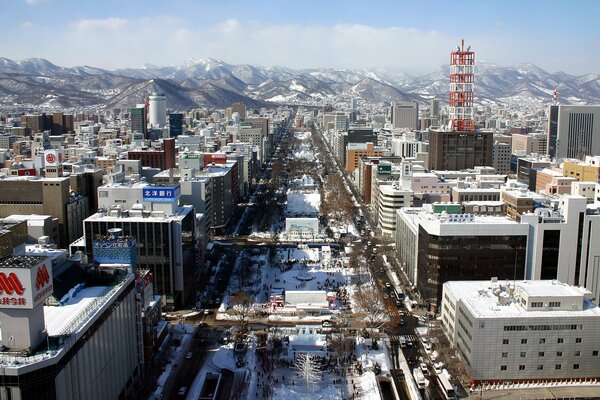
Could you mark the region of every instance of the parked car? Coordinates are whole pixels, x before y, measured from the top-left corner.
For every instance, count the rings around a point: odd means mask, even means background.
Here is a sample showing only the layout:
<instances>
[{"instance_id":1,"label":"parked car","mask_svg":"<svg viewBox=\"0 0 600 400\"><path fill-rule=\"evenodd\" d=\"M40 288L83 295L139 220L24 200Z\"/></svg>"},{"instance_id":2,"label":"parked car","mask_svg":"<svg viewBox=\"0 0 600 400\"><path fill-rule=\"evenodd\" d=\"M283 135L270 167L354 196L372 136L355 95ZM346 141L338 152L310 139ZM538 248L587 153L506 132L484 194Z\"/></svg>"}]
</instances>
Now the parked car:
<instances>
[{"instance_id":1,"label":"parked car","mask_svg":"<svg viewBox=\"0 0 600 400\"><path fill-rule=\"evenodd\" d=\"M428 375L429 373L429 371L426 364L424 363L420 363L420 368L421 370L424 375Z\"/></svg>"}]
</instances>

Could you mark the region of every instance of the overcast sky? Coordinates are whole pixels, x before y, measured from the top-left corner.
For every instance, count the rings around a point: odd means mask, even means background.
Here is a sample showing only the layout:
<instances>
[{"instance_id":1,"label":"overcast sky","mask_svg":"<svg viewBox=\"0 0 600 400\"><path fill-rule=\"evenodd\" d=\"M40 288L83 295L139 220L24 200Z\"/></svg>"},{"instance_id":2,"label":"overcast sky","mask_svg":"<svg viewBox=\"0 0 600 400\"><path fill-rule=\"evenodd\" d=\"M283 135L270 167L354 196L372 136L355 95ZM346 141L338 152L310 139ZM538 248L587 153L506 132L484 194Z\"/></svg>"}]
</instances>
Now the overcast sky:
<instances>
[{"instance_id":1,"label":"overcast sky","mask_svg":"<svg viewBox=\"0 0 600 400\"><path fill-rule=\"evenodd\" d=\"M111 69L142 66L146 64L163 65L178 64L191 59L215 58L229 63L298 68L332 67L345 68L387 67L415 74L427 73L448 62L450 53L463 37L476 53L476 58L504 66L526 63L533 63L550 72L563 71L571 74L600 73L600 1L553 0L487 1L366 1L298 0L294 1L226 0L201 1L183 0L0 0L3 26L0 32L0 57L15 59L40 57L62 66L89 65Z\"/></svg>"}]
</instances>

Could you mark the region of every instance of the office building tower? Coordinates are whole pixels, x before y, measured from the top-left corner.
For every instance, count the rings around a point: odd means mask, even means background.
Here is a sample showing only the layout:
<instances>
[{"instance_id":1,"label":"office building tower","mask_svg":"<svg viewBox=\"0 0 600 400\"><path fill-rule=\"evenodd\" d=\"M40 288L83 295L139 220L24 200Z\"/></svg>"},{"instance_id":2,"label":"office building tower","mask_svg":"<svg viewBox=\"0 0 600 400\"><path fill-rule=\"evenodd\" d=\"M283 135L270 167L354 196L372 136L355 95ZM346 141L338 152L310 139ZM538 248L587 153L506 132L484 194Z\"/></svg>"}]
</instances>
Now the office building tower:
<instances>
[{"instance_id":1,"label":"office building tower","mask_svg":"<svg viewBox=\"0 0 600 400\"><path fill-rule=\"evenodd\" d=\"M162 94L153 93L149 96L148 100L149 106L148 112L149 118L149 126L152 128L161 128L166 126L166 97Z\"/></svg>"},{"instance_id":2,"label":"office building tower","mask_svg":"<svg viewBox=\"0 0 600 400\"><path fill-rule=\"evenodd\" d=\"M169 116L169 137L173 138L183 134L183 114L179 113L170 113Z\"/></svg>"},{"instance_id":3,"label":"office building tower","mask_svg":"<svg viewBox=\"0 0 600 400\"><path fill-rule=\"evenodd\" d=\"M52 118L52 122L51 131L52 135L60 135L64 133L65 133L64 126L64 114L61 112L56 112L58 113L53 113Z\"/></svg>"},{"instance_id":4,"label":"office building tower","mask_svg":"<svg viewBox=\"0 0 600 400\"><path fill-rule=\"evenodd\" d=\"M417 101L398 101L392 102L391 109L391 121L393 128L406 128L412 130L418 129L419 107Z\"/></svg>"},{"instance_id":5,"label":"office building tower","mask_svg":"<svg viewBox=\"0 0 600 400\"><path fill-rule=\"evenodd\" d=\"M551 158L556 158L556 149L558 130L558 105L551 105L548 109L548 114L547 151L547 155Z\"/></svg>"},{"instance_id":6,"label":"office building tower","mask_svg":"<svg viewBox=\"0 0 600 400\"><path fill-rule=\"evenodd\" d=\"M600 106L575 106L559 105L558 110L557 129L556 158L577 158L584 161L585 156L593 156L600 155Z\"/></svg>"},{"instance_id":7,"label":"office building tower","mask_svg":"<svg viewBox=\"0 0 600 400\"><path fill-rule=\"evenodd\" d=\"M131 128L131 132L134 133L138 132L139 133L147 134L147 127L146 110L144 104L139 104L135 107L130 109Z\"/></svg>"},{"instance_id":8,"label":"office building tower","mask_svg":"<svg viewBox=\"0 0 600 400\"><path fill-rule=\"evenodd\" d=\"M400 262L404 265L408 277L412 284L417 286L424 300L432 304L441 304L443 282L455 280L481 280L496 277L504 279L523 279L525 274L528 225L518 223L508 217L464 214L461 204L435 204L417 208L404 208L397 211L396 244Z\"/></svg>"},{"instance_id":9,"label":"office building tower","mask_svg":"<svg viewBox=\"0 0 600 400\"><path fill-rule=\"evenodd\" d=\"M509 174L510 170L511 156L511 144L505 143L495 140L493 145L492 152L492 165L498 174Z\"/></svg>"},{"instance_id":10,"label":"office building tower","mask_svg":"<svg viewBox=\"0 0 600 400\"><path fill-rule=\"evenodd\" d=\"M243 121L246 117L246 105L240 102L234 102L231 106L231 112L232 114L236 112L239 114L241 120Z\"/></svg>"},{"instance_id":11,"label":"office building tower","mask_svg":"<svg viewBox=\"0 0 600 400\"><path fill-rule=\"evenodd\" d=\"M600 340L597 333L600 328L600 308L589 299L589 292L583 288L569 285L555 280L529 281L517 280L504 280L499 278L483 281L462 281L448 282L443 285L443 299L441 317L443 330L453 348L458 349L457 353L470 381L476 383L489 381L498 382L548 382L563 381L579 382L586 379L597 379L600 368Z\"/></svg>"},{"instance_id":12,"label":"office building tower","mask_svg":"<svg viewBox=\"0 0 600 400\"><path fill-rule=\"evenodd\" d=\"M3 399L119 399L132 398L139 389L140 363L139 339L142 334L138 329L136 310L135 276L126 265L86 275L77 265L56 276L49 258L36 256L11 256L0 260L0 274L10 287L5 286L0 305L0 324L2 328L0 360L0 394Z\"/></svg>"},{"instance_id":13,"label":"office building tower","mask_svg":"<svg viewBox=\"0 0 600 400\"><path fill-rule=\"evenodd\" d=\"M516 153L528 155L533 154L546 155L548 151L548 136L541 132L534 132L536 133L522 134L512 134L512 154Z\"/></svg>"},{"instance_id":14,"label":"office building tower","mask_svg":"<svg viewBox=\"0 0 600 400\"><path fill-rule=\"evenodd\" d=\"M429 133L429 164L428 166L430 170L455 170L472 169L476 166L493 166L493 132L489 131L473 132L438 130L431 130Z\"/></svg>"},{"instance_id":15,"label":"office building tower","mask_svg":"<svg viewBox=\"0 0 600 400\"><path fill-rule=\"evenodd\" d=\"M430 115L433 120L434 118L434 121L438 121L439 116L440 112L440 106L439 99L433 99L431 100L430 111Z\"/></svg>"}]
</instances>

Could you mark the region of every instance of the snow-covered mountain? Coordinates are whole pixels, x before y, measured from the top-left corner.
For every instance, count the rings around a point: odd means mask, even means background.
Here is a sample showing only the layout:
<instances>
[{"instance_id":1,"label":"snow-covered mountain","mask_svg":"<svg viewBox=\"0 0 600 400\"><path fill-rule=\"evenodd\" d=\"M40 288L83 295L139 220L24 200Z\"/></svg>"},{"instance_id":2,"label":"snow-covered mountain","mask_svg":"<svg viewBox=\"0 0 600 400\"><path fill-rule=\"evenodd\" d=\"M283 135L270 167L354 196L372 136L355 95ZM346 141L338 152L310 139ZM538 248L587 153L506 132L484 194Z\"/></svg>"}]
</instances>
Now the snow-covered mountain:
<instances>
[{"instance_id":1,"label":"snow-covered mountain","mask_svg":"<svg viewBox=\"0 0 600 400\"><path fill-rule=\"evenodd\" d=\"M449 66L443 66L428 74L415 76L382 68L354 69L323 68L296 70L283 67L263 67L248 65L232 65L216 59L190 60L177 65L165 66L146 65L140 68L131 68L112 71L88 66L60 67L44 59L33 58L19 61L0 58L0 107L9 107L17 104L53 106L66 108L91 106L126 107L141 101L151 91L160 91L167 95L168 108L183 109L197 106L224 107L235 101L242 101L251 106L260 106L268 103L320 105L325 99L342 98L359 98L368 102L386 104L395 100L414 100L423 102L435 96L443 101L448 97ZM479 62L476 67L476 103L505 103L526 101L547 105L557 84L561 103L600 104L600 75L595 73L575 76L562 72L550 73L532 64L524 64L508 67L502 67L486 62Z\"/></svg>"}]
</instances>

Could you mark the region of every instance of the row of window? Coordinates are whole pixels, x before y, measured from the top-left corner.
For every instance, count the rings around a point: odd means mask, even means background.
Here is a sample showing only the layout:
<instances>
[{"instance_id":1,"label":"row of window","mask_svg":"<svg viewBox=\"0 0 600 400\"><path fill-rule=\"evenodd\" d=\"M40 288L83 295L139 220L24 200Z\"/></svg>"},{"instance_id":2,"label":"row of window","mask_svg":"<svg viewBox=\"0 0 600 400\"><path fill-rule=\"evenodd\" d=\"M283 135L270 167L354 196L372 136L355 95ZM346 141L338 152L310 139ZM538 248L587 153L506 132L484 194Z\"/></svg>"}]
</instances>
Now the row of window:
<instances>
[{"instance_id":1,"label":"row of window","mask_svg":"<svg viewBox=\"0 0 600 400\"><path fill-rule=\"evenodd\" d=\"M538 340L539 344L543 344L547 343L545 338L541 338L539 339ZM556 343L560 344L564 343L564 338L557 338L557 342ZM526 338L522 338L521 340L521 344L526 344L528 343L528 339ZM510 339L503 339L503 344L506 345L510 343ZM580 338L575 338L575 343L582 343L582 338L578 337Z\"/></svg>"},{"instance_id":2,"label":"row of window","mask_svg":"<svg viewBox=\"0 0 600 400\"><path fill-rule=\"evenodd\" d=\"M536 370L542 370L544 369L544 365L540 364L536 366ZM555 370L561 370L562 368L562 364L555 364ZM573 369L576 370L580 369L580 364L573 364ZM507 369L507 365L501 365L500 368L501 371L506 371ZM522 371L526 369L526 365L519 365L519 370Z\"/></svg>"},{"instance_id":3,"label":"row of window","mask_svg":"<svg viewBox=\"0 0 600 400\"><path fill-rule=\"evenodd\" d=\"M574 356L577 357L581 356L581 352L580 350L576 350L575 352L574 350ZM502 358L508 358L509 353L507 352L502 352L501 355ZM545 352L543 351L539 351L538 353L538 357L543 357L545 356ZM593 350L592 352L592 356L598 356L599 352L598 350ZM557 351L556 354L557 357L562 357L563 355L563 351ZM520 357L524 358L525 357L527 356L527 352L520 352Z\"/></svg>"},{"instance_id":4,"label":"row of window","mask_svg":"<svg viewBox=\"0 0 600 400\"><path fill-rule=\"evenodd\" d=\"M549 302L548 305L551 308L557 308L561 307L561 302L557 301L559 302L554 301L556 302ZM531 305L532 308L542 308L544 304L543 302L532 302Z\"/></svg>"},{"instance_id":5,"label":"row of window","mask_svg":"<svg viewBox=\"0 0 600 400\"><path fill-rule=\"evenodd\" d=\"M541 331L552 330L583 330L583 325L571 324L566 324L564 325L531 325L527 326L523 325L504 326L504 331L536 331L543 330Z\"/></svg>"}]
</instances>

